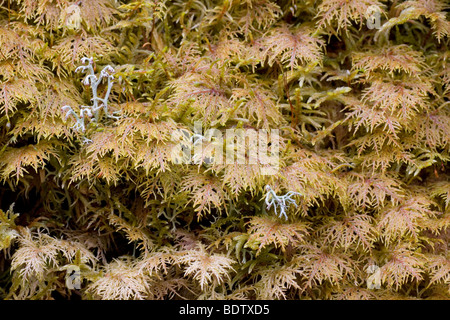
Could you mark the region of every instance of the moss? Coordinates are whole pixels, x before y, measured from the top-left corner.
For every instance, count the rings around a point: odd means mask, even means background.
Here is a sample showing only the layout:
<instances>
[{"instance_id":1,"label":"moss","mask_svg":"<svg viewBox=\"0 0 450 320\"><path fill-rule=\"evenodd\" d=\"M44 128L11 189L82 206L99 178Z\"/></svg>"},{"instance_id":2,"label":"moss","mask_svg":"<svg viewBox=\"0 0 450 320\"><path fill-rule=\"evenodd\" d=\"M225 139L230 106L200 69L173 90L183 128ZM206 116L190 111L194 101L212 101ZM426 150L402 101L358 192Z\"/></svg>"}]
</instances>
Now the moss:
<instances>
[{"instance_id":1,"label":"moss","mask_svg":"<svg viewBox=\"0 0 450 320\"><path fill-rule=\"evenodd\" d=\"M289 1L251 0L137 1L54 1L0 0L0 249L1 297L9 299L366 299L450 299L449 215L450 201L450 81L448 4L444 1L309 0Z\"/></svg>"}]
</instances>

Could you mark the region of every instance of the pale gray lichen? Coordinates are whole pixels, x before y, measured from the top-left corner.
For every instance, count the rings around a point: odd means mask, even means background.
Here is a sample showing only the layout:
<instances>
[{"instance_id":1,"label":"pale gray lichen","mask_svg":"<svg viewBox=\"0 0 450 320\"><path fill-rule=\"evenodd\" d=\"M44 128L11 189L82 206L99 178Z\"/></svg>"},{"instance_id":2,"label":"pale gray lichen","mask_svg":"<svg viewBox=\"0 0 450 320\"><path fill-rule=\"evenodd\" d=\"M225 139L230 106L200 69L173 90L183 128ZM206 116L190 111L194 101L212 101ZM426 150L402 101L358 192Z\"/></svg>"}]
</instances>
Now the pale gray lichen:
<instances>
[{"instance_id":1,"label":"pale gray lichen","mask_svg":"<svg viewBox=\"0 0 450 320\"><path fill-rule=\"evenodd\" d=\"M287 221L288 217L286 211L291 203L297 207L296 201L291 196L298 195L302 196L300 193L291 191L282 196L278 196L270 186L266 184L265 188L267 192L265 198L265 202L267 206L267 210L270 210L271 207L274 206L274 210L276 215L280 217L284 216ZM277 210L277 206L280 210L279 216Z\"/></svg>"},{"instance_id":2,"label":"pale gray lichen","mask_svg":"<svg viewBox=\"0 0 450 320\"><path fill-rule=\"evenodd\" d=\"M75 130L84 132L86 129L86 120L98 122L100 119L100 111L102 108L107 118L119 119L121 117L114 114L116 113L108 114L108 99L112 89L114 76L111 74L115 72L114 68L108 65L103 68L98 77L95 74L93 65L94 61L92 57L90 58L85 57L80 60L84 65L75 69L75 72L86 72L87 74L82 83L91 87L92 93L92 106L81 106L79 115L68 105L62 107L62 111L65 112L65 121L71 116L76 120L75 124L71 127ZM105 78L107 79L107 87L106 92L103 98L98 96L98 87Z\"/></svg>"}]
</instances>

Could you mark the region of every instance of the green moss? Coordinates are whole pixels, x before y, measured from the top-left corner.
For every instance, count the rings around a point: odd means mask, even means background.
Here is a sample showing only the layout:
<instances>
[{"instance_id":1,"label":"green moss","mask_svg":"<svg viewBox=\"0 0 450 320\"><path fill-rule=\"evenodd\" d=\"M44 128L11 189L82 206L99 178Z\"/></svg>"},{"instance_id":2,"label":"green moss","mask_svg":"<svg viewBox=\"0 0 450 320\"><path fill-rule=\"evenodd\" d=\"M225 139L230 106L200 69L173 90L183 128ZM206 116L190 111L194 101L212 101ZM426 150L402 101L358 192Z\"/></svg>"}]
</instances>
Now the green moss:
<instances>
[{"instance_id":1,"label":"green moss","mask_svg":"<svg viewBox=\"0 0 450 320\"><path fill-rule=\"evenodd\" d=\"M192 1L54 1L0 0L0 249L0 296L9 299L165 299L180 298L239 299L429 299L450 298L449 218L450 214L450 77L448 4L438 0L396 1L357 0L341 1L200 0ZM245 141L245 133L251 146L258 140L272 156L255 160L251 149L239 155L239 142ZM236 160L228 163L224 157L233 150L238 154ZM71 282L79 273L80 289L74 290ZM92 66L88 73L75 72Z\"/></svg>"}]
</instances>

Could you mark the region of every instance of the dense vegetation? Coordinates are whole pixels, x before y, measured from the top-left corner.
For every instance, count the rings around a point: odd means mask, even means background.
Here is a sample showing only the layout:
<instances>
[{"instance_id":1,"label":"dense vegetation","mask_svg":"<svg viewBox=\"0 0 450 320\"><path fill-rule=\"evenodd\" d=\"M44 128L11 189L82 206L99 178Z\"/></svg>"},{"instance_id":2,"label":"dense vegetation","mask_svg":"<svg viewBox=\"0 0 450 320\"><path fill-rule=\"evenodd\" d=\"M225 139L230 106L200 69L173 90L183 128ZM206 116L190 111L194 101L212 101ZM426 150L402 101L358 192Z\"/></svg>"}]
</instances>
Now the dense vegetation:
<instances>
[{"instance_id":1,"label":"dense vegetation","mask_svg":"<svg viewBox=\"0 0 450 320\"><path fill-rule=\"evenodd\" d=\"M450 299L450 97L449 2L445 0L278 0L198 0L174 1L140 0L120 1L98 0L0 0L0 250L0 297L6 299ZM194 123L223 134L228 129L278 130L267 144L279 144L279 168L272 174L264 174L259 163L217 163L197 154L194 163L177 163L173 157L175 131L183 134L205 150L215 150L218 141L194 130ZM69 270L80 270L81 287L68 287ZM223 150L237 147L230 140L223 140Z\"/></svg>"}]
</instances>

